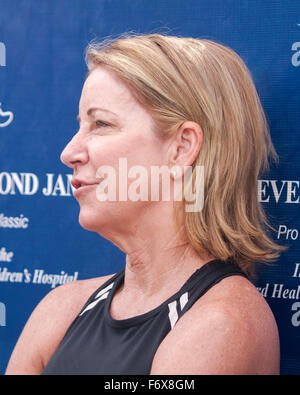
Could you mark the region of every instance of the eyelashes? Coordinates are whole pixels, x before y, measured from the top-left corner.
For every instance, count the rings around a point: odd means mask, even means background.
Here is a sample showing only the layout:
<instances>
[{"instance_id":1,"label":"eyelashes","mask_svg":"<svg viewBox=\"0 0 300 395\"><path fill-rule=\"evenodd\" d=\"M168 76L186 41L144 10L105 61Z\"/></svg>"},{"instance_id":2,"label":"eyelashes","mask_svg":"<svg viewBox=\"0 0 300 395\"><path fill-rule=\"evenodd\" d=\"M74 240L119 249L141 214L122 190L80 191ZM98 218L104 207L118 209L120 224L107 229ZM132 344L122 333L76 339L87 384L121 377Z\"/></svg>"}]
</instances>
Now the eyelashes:
<instances>
[{"instance_id":1,"label":"eyelashes","mask_svg":"<svg viewBox=\"0 0 300 395\"><path fill-rule=\"evenodd\" d=\"M79 121L79 127L77 131L78 133L80 130L84 133L89 131L90 132L95 131L108 132L113 126L113 125L104 121L100 120L96 120L92 122L91 123L90 121L88 126L86 122L84 128L82 124L81 126Z\"/></svg>"},{"instance_id":2,"label":"eyelashes","mask_svg":"<svg viewBox=\"0 0 300 395\"><path fill-rule=\"evenodd\" d=\"M107 123L103 121L99 120L95 121L96 128L97 127L103 128L111 126Z\"/></svg>"}]
</instances>

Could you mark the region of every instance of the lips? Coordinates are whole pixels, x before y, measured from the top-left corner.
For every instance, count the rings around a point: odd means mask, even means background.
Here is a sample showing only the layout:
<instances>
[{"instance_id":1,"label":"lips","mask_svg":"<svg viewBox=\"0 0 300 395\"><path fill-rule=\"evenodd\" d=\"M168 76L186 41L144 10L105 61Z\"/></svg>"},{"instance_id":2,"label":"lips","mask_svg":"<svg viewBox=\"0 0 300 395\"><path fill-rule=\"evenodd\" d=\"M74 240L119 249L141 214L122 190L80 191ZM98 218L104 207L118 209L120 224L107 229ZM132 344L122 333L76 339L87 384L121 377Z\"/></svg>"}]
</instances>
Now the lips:
<instances>
[{"instance_id":1,"label":"lips","mask_svg":"<svg viewBox=\"0 0 300 395\"><path fill-rule=\"evenodd\" d=\"M91 186L96 184L98 183L92 182L88 182L83 180L75 179L77 178L71 180L72 187L73 186L77 191L80 188L88 186Z\"/></svg>"}]
</instances>

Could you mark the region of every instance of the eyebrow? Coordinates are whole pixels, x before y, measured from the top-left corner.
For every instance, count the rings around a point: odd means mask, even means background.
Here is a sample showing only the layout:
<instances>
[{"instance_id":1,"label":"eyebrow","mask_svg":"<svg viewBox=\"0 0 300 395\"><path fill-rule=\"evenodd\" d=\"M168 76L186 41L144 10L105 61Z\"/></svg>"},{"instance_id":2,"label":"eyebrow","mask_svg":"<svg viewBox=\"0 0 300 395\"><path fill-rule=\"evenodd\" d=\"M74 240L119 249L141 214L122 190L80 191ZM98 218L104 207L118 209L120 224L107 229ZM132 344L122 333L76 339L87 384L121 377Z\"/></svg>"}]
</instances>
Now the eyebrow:
<instances>
[{"instance_id":1,"label":"eyebrow","mask_svg":"<svg viewBox=\"0 0 300 395\"><path fill-rule=\"evenodd\" d=\"M93 112L100 111L106 112L111 114L115 116L116 118L117 116L118 115L113 112L107 109L106 109L99 107L93 107L91 108L87 111L87 114L88 116L92 115ZM78 122L80 122L80 118L78 114L77 117Z\"/></svg>"}]
</instances>

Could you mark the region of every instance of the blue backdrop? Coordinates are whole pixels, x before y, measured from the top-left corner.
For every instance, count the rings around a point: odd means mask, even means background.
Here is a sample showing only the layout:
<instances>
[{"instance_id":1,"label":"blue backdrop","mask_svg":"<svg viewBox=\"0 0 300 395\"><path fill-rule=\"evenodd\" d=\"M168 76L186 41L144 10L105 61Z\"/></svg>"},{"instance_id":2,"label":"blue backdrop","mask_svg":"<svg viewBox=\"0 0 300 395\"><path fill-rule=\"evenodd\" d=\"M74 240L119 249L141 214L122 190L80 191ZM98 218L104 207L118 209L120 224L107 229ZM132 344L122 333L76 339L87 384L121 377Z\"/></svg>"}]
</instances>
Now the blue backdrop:
<instances>
[{"instance_id":1,"label":"blue backdrop","mask_svg":"<svg viewBox=\"0 0 300 395\"><path fill-rule=\"evenodd\" d=\"M124 265L124 255L110 243L95 234L83 230L78 223L78 205L72 194L68 176L72 172L59 161L60 152L77 129L78 103L86 72L84 49L91 40L130 31L141 33L166 32L170 34L212 39L231 47L239 53L251 71L268 118L273 141L282 161L258 182L258 198L263 204L276 230L274 239L290 247L274 265L260 268L255 283L272 308L279 327L281 346L281 374L300 374L300 254L299 243L300 221L299 214L300 192L299 158L300 142L300 0L221 0L0 0L0 321L0 373L4 372L11 352L26 321L36 305L57 283L109 274L120 270Z\"/></svg>"}]
</instances>

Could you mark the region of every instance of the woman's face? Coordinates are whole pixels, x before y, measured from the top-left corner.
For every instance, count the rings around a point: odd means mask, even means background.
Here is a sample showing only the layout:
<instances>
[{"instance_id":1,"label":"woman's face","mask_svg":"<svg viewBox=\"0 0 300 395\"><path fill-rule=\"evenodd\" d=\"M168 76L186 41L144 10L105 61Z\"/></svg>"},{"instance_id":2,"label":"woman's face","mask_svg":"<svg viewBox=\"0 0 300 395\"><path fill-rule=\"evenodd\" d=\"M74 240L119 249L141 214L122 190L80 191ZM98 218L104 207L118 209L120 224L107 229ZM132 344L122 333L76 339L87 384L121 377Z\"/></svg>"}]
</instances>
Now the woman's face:
<instances>
[{"instance_id":1,"label":"woman's face","mask_svg":"<svg viewBox=\"0 0 300 395\"><path fill-rule=\"evenodd\" d=\"M141 165L150 172L150 166L155 165L160 166L166 163L166 143L154 133L152 119L145 109L139 105L125 84L111 72L102 67L97 67L91 73L84 84L80 101L78 118L80 125L77 133L62 152L61 159L65 164L73 169L74 176L72 183L75 188L74 195L79 202L80 208L79 222L84 228L98 232L105 236L110 230L118 228L121 232L123 228L129 230L131 222L138 220L140 215L144 215L146 206L152 202L142 201L135 202L131 200L118 201L119 191L119 158L125 158L128 170L133 166ZM116 195L117 201L99 201L99 185L104 180L103 173L96 173L101 166L109 166L115 170L116 180ZM120 173L120 178L124 183L124 174ZM131 182L128 178L128 188Z\"/></svg>"}]
</instances>

